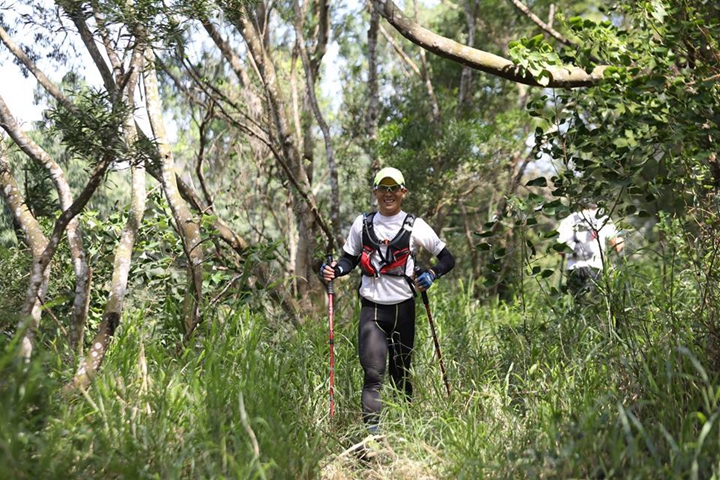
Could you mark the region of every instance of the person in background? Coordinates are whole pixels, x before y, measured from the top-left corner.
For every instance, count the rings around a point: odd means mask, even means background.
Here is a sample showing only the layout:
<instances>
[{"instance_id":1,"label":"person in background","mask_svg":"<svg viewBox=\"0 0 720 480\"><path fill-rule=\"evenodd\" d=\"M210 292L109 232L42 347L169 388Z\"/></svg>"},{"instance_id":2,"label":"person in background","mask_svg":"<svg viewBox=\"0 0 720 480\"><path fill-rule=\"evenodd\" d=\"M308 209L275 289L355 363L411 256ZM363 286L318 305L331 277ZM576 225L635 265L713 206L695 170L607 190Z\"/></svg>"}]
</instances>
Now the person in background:
<instances>
[{"instance_id":1,"label":"person in background","mask_svg":"<svg viewBox=\"0 0 720 480\"><path fill-rule=\"evenodd\" d=\"M608 246L620 254L624 246L624 242L612 220L597 208L596 204L585 199L580 205L580 210L564 218L559 224L557 241L566 245L572 252L567 255L567 289L576 297L582 296L593 289L603 270Z\"/></svg>"},{"instance_id":2,"label":"person in background","mask_svg":"<svg viewBox=\"0 0 720 480\"><path fill-rule=\"evenodd\" d=\"M429 289L434 282L452 270L456 262L445 244L425 221L403 211L402 204L408 192L403 174L395 168L383 168L374 177L372 192L378 204L378 212L358 215L351 226L340 261L322 265L320 273L325 282L349 274L358 264L363 274L359 292L361 303L358 343L359 360L364 372L361 400L364 422L370 434L377 432L381 406L381 388L387 368L392 382L409 399L413 393L409 375L415 336L415 292ZM439 259L434 266L415 276L415 255L421 247Z\"/></svg>"}]
</instances>

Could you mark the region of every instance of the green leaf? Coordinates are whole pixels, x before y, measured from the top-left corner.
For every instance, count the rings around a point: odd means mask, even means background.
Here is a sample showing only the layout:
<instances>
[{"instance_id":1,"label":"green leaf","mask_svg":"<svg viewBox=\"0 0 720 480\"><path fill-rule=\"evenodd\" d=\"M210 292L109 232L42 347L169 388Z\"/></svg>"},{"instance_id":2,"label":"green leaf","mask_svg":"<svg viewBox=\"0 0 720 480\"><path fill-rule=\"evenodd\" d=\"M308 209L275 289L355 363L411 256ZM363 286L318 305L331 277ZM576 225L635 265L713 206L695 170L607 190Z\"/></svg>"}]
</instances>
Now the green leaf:
<instances>
[{"instance_id":1,"label":"green leaf","mask_svg":"<svg viewBox=\"0 0 720 480\"><path fill-rule=\"evenodd\" d=\"M538 34L533 37L529 39L528 44L527 44L529 48L536 48L543 44L544 42L544 35L542 34Z\"/></svg>"},{"instance_id":2,"label":"green leaf","mask_svg":"<svg viewBox=\"0 0 720 480\"><path fill-rule=\"evenodd\" d=\"M539 177L534 179L527 182L525 186L532 187L530 186L539 187L547 187L547 179L544 177Z\"/></svg>"},{"instance_id":3,"label":"green leaf","mask_svg":"<svg viewBox=\"0 0 720 480\"><path fill-rule=\"evenodd\" d=\"M554 270L550 269L544 269L540 275L543 279L547 278L553 275L554 274Z\"/></svg>"},{"instance_id":4,"label":"green leaf","mask_svg":"<svg viewBox=\"0 0 720 480\"><path fill-rule=\"evenodd\" d=\"M635 147L637 146L637 142L635 138L634 133L632 130L626 129L624 133L627 140L627 145L631 147Z\"/></svg>"},{"instance_id":5,"label":"green leaf","mask_svg":"<svg viewBox=\"0 0 720 480\"><path fill-rule=\"evenodd\" d=\"M552 76L548 70L544 69L542 69L539 74L535 77L536 81L542 86L547 86L552 78Z\"/></svg>"},{"instance_id":6,"label":"green leaf","mask_svg":"<svg viewBox=\"0 0 720 480\"><path fill-rule=\"evenodd\" d=\"M651 3L652 9L652 13L651 11L653 17L658 23L663 24L664 20L667 15L667 12L664 5L661 1L657 0L653 0Z\"/></svg>"},{"instance_id":7,"label":"green leaf","mask_svg":"<svg viewBox=\"0 0 720 480\"><path fill-rule=\"evenodd\" d=\"M579 16L574 16L576 17L571 17L568 21L569 26L573 29L581 29L583 25L583 18Z\"/></svg>"},{"instance_id":8,"label":"green leaf","mask_svg":"<svg viewBox=\"0 0 720 480\"><path fill-rule=\"evenodd\" d=\"M529 248L531 252L530 256L532 256L536 255L536 250L534 245L529 239L525 241L528 248Z\"/></svg>"},{"instance_id":9,"label":"green leaf","mask_svg":"<svg viewBox=\"0 0 720 480\"><path fill-rule=\"evenodd\" d=\"M566 251L566 248L569 248L563 243L556 243L551 246L551 247L554 251L558 252L562 252Z\"/></svg>"},{"instance_id":10,"label":"green leaf","mask_svg":"<svg viewBox=\"0 0 720 480\"><path fill-rule=\"evenodd\" d=\"M160 267L157 267L146 270L146 274L149 278L156 277L160 277L165 275L166 274L166 270Z\"/></svg>"}]
</instances>

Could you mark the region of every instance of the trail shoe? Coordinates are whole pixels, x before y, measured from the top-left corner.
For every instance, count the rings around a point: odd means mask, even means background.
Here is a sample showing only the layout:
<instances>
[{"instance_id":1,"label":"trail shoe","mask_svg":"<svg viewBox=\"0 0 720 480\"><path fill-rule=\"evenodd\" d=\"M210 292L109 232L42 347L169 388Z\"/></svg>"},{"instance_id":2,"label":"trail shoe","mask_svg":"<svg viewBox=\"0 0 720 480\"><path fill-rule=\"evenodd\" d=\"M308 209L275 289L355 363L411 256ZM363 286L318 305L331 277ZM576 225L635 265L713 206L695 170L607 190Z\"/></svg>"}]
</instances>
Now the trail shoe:
<instances>
[{"instance_id":1,"label":"trail shoe","mask_svg":"<svg viewBox=\"0 0 720 480\"><path fill-rule=\"evenodd\" d=\"M365 440L358 444L356 448L353 451L356 457L361 460L369 461L376 457L382 449L382 447L375 437L371 436Z\"/></svg>"}]
</instances>

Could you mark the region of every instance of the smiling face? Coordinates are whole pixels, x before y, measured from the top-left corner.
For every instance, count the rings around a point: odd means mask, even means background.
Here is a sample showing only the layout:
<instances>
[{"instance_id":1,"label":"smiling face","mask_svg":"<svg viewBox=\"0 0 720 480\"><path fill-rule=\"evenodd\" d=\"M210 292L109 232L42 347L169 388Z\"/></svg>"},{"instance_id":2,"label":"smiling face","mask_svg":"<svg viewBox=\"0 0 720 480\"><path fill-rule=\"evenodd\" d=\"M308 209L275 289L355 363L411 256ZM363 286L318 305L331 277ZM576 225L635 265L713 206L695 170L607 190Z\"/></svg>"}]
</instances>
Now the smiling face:
<instances>
[{"instance_id":1,"label":"smiling face","mask_svg":"<svg viewBox=\"0 0 720 480\"><path fill-rule=\"evenodd\" d=\"M380 214L387 216L392 216L398 214L401 210L402 202L408 190L399 185L392 179L388 177L383 179L378 186L374 189L373 193L378 204Z\"/></svg>"}]
</instances>

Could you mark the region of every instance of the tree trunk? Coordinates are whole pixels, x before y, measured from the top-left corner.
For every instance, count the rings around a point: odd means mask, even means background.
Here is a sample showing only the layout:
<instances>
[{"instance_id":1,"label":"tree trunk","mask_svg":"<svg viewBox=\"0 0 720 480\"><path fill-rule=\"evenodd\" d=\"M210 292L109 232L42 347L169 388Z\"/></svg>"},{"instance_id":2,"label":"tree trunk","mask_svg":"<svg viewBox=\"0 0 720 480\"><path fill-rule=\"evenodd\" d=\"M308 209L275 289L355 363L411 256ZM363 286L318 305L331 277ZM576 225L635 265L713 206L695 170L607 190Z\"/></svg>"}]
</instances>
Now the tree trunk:
<instances>
[{"instance_id":1,"label":"tree trunk","mask_svg":"<svg viewBox=\"0 0 720 480\"><path fill-rule=\"evenodd\" d=\"M376 172L380 169L379 160L377 154L377 136L379 113L379 105L378 82L377 44L379 25L379 14L374 8L370 7L370 23L368 31L368 90L369 94L367 115L366 119L367 123L367 131L369 143L369 152L371 160L371 172Z\"/></svg>"},{"instance_id":2,"label":"tree trunk","mask_svg":"<svg viewBox=\"0 0 720 480\"><path fill-rule=\"evenodd\" d=\"M37 263L48 245L48 241L39 224L28 208L20 190L12 174L5 154L3 145L0 151L0 192L12 216L15 223L19 225L23 233L25 242L31 252L34 266ZM33 339L40 322L41 314L41 300L44 296L47 288L48 280L48 272L44 272L38 289L37 294L28 311L28 315L20 320L18 331L24 331L21 346L21 356L27 360L31 358L33 346Z\"/></svg>"},{"instance_id":3,"label":"tree trunk","mask_svg":"<svg viewBox=\"0 0 720 480\"><path fill-rule=\"evenodd\" d=\"M330 130L319 107L315 93L315 74L305 46L305 41L302 32L303 25L300 22L300 8L296 2L296 18L298 19L295 26L298 47L300 51L301 60L305 70L308 97L312 111L323 135L330 177L331 192L330 213L331 223L335 240L339 250L344 243L344 238L340 229L340 225L339 190L337 168L334 151L331 140ZM333 238L328 239L327 252L333 252Z\"/></svg>"},{"instance_id":4,"label":"tree trunk","mask_svg":"<svg viewBox=\"0 0 720 480\"><path fill-rule=\"evenodd\" d=\"M23 315L30 316L36 307L37 301L44 293L44 288L47 284L48 268L51 261L67 228L68 223L80 213L90 199L101 182L112 161L112 157L105 157L96 166L88 182L76 200L65 210L61 214L55 222L53 230L46 247L38 258L34 258L24 305L22 311ZM29 360L32 350L31 342L34 329L30 329L25 337L29 340L28 348L24 349L25 358Z\"/></svg>"},{"instance_id":5,"label":"tree trunk","mask_svg":"<svg viewBox=\"0 0 720 480\"><path fill-rule=\"evenodd\" d=\"M202 303L203 265L203 252L201 244L200 226L198 221L193 218L187 204L183 200L178 189L173 154L166 136L155 68L154 52L148 48L145 53L146 64L144 70L144 81L148 116L158 149L161 174L162 187L173 214L188 262L188 274L193 290L186 293L191 299L189 306L184 313L184 319L186 330L186 338L190 337L201 320L199 309Z\"/></svg>"},{"instance_id":6,"label":"tree trunk","mask_svg":"<svg viewBox=\"0 0 720 480\"><path fill-rule=\"evenodd\" d=\"M131 166L132 181L130 210L115 253L113 271L108 298L102 319L87 356L80 362L80 366L73 380L74 387L86 388L98 369L108 349L109 343L121 321L133 251L138 233L143 220L146 202L146 174L144 162L140 162ZM132 72L129 78L124 95L124 100L131 107L129 111L134 112L134 95L139 78L143 55L141 47L137 47L133 52L131 63ZM131 114L126 117L124 124L124 138L127 145L133 145L137 139L137 131L133 115Z\"/></svg>"},{"instance_id":7,"label":"tree trunk","mask_svg":"<svg viewBox=\"0 0 720 480\"><path fill-rule=\"evenodd\" d=\"M308 308L310 303L309 294L312 288L321 286L313 267L313 254L315 250L315 234L317 227L313 213L316 204L311 188L308 176L288 122L285 102L272 59L254 25L248 18L250 14L246 11L244 15L237 19L237 26L260 73L269 101L269 106L277 133L276 141L281 146L283 167L291 182L303 191L299 195L294 195L294 210L298 223L299 239L296 260L296 273L298 293ZM300 196L306 197L308 201L304 201Z\"/></svg>"},{"instance_id":8,"label":"tree trunk","mask_svg":"<svg viewBox=\"0 0 720 480\"><path fill-rule=\"evenodd\" d=\"M72 383L77 387L86 388L102 362L110 341L120 323L131 263L132 253L140 226L144 215L146 196L146 182L145 167L142 165L132 166L132 195L130 212L115 252L114 266L110 292L102 319L87 356L82 363Z\"/></svg>"},{"instance_id":9,"label":"tree trunk","mask_svg":"<svg viewBox=\"0 0 720 480\"><path fill-rule=\"evenodd\" d=\"M431 120L435 125L439 125L441 119L440 117L441 113L430 75L427 64L425 49L420 49L420 54L422 70L422 76L431 106ZM416 22L418 17L417 0L413 0L414 15Z\"/></svg>"},{"instance_id":10,"label":"tree trunk","mask_svg":"<svg viewBox=\"0 0 720 480\"><path fill-rule=\"evenodd\" d=\"M78 221L74 219L69 222L66 232L68 239L75 278L75 296L68 331L68 343L70 350L77 354L81 354L84 333L87 315L87 306L90 288L89 273L84 251L81 232ZM24 133L13 117L2 97L0 97L0 119L2 126L21 150L37 164L47 170L58 194L61 210L67 210L73 202L71 192L62 169L45 151Z\"/></svg>"}]
</instances>

